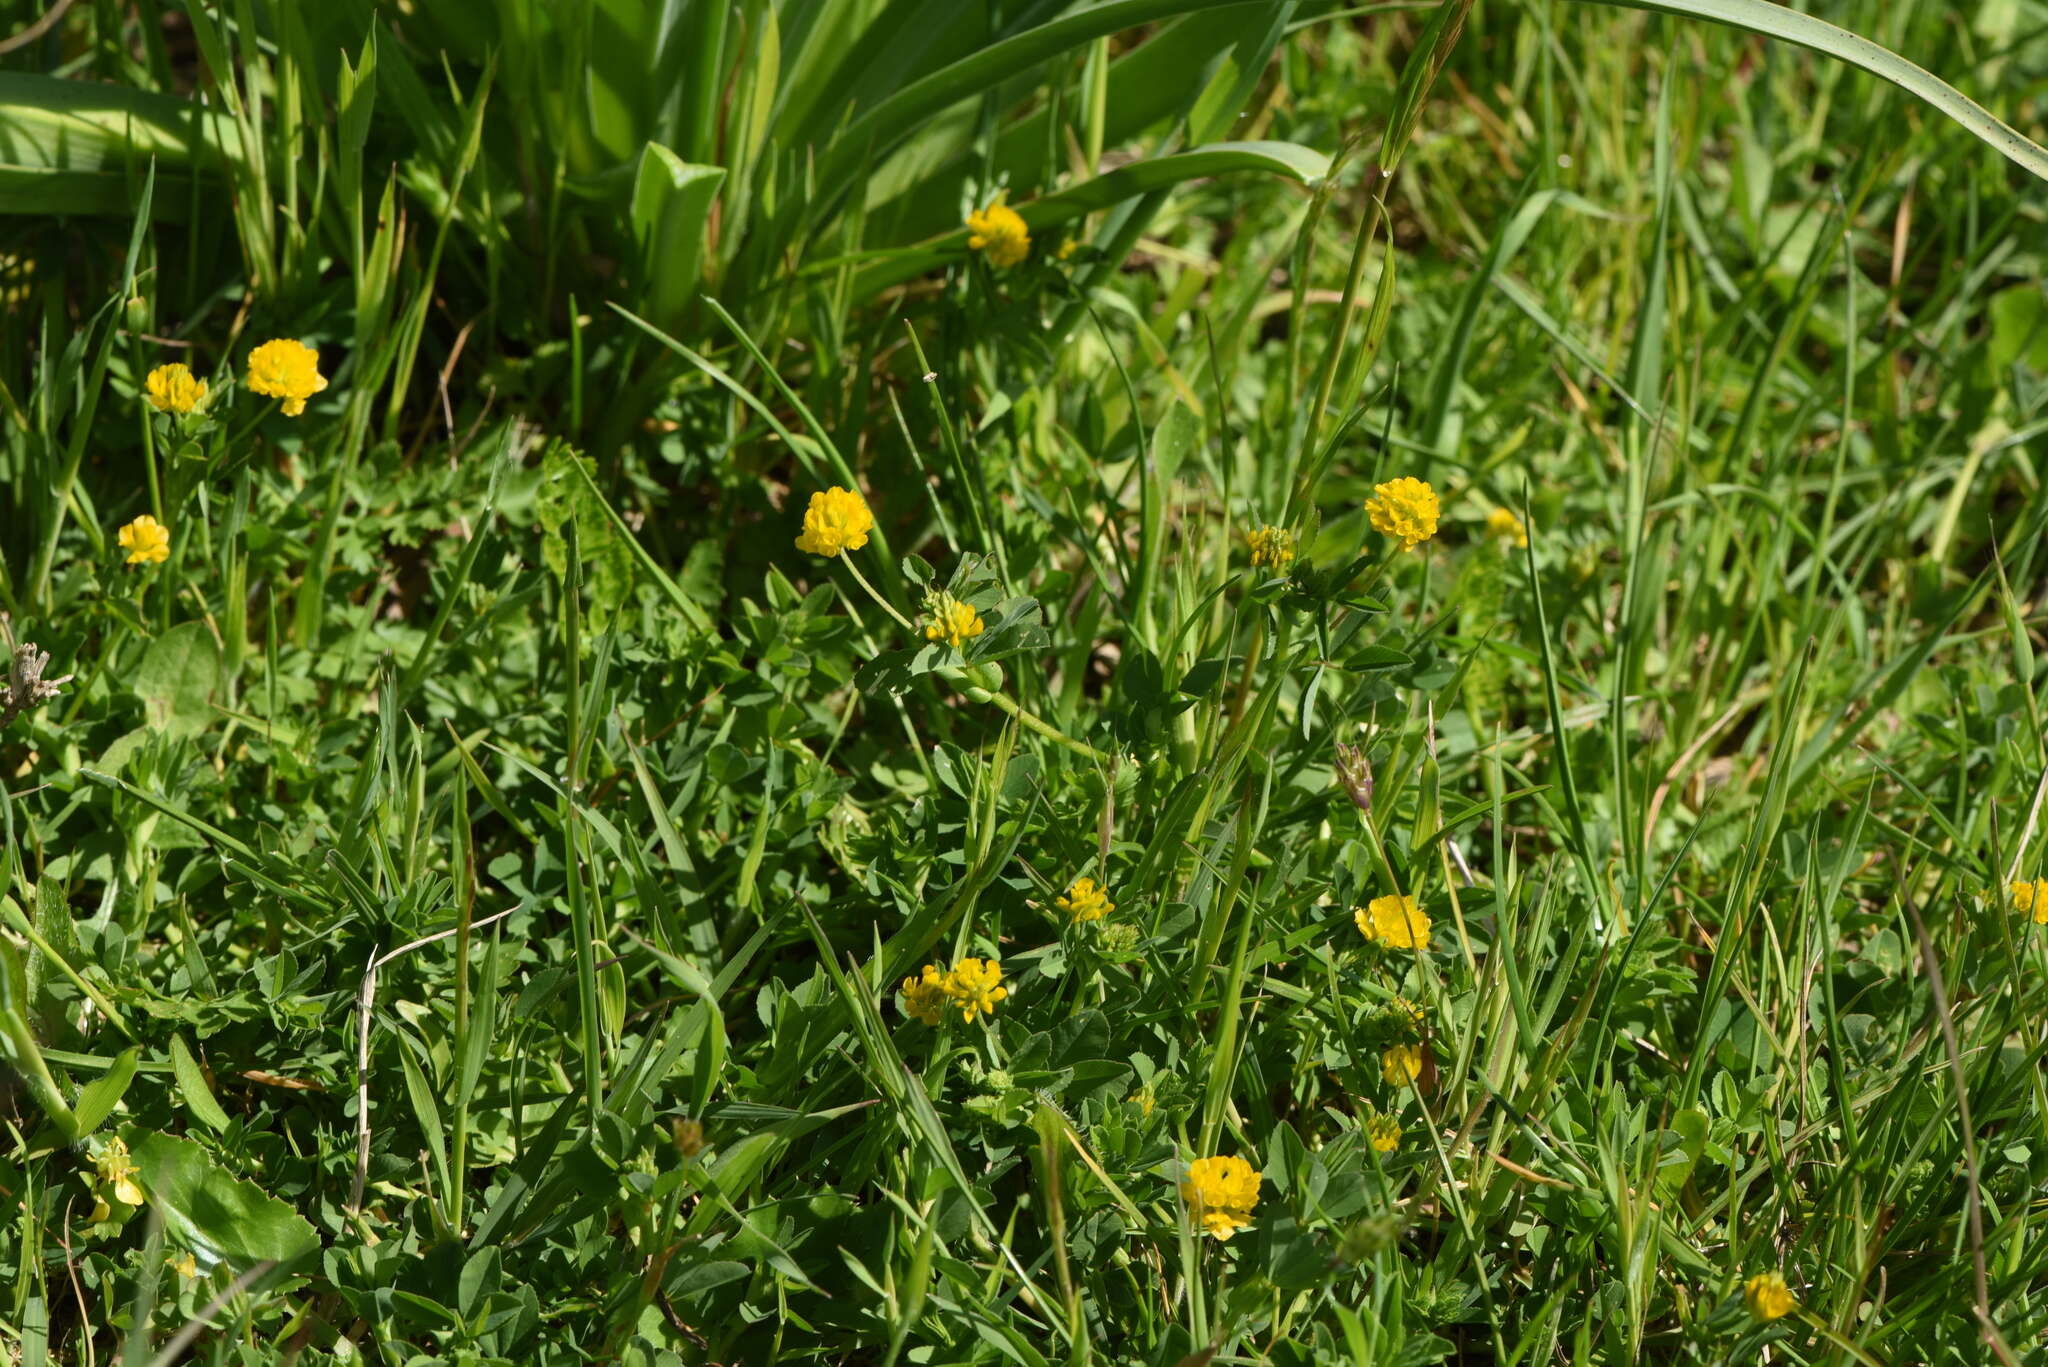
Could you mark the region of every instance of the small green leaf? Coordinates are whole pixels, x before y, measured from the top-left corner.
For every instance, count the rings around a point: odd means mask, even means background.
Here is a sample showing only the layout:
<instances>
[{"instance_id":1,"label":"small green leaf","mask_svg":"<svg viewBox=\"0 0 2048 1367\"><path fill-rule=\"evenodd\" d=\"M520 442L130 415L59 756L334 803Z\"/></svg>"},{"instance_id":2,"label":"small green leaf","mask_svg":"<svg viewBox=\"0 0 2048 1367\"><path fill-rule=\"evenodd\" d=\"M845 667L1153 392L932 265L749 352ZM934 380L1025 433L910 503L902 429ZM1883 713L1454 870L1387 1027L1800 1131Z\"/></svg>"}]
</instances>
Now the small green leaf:
<instances>
[{"instance_id":1,"label":"small green leaf","mask_svg":"<svg viewBox=\"0 0 2048 1367\"><path fill-rule=\"evenodd\" d=\"M170 1051L172 1066L182 1098L187 1109L194 1117L216 1131L224 1131L230 1126L230 1119L214 1097L199 1066L187 1047L182 1036L175 1035L171 1038Z\"/></svg>"},{"instance_id":2,"label":"small green leaf","mask_svg":"<svg viewBox=\"0 0 2048 1367\"><path fill-rule=\"evenodd\" d=\"M76 1120L75 1138L82 1138L92 1133L104 1122L118 1104L135 1075L139 1052L132 1048L123 1052L106 1072L82 1089L74 1113Z\"/></svg>"}]
</instances>

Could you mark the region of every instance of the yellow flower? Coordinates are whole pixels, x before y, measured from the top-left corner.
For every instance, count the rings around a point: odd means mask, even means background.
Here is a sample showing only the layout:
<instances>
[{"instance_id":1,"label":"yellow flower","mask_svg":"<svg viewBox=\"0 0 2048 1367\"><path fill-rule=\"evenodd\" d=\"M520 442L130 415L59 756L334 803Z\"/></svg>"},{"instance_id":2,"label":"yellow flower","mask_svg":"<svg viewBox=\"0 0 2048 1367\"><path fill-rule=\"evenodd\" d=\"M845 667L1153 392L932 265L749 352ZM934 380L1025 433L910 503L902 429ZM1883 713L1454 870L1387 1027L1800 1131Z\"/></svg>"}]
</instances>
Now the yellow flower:
<instances>
[{"instance_id":1,"label":"yellow flower","mask_svg":"<svg viewBox=\"0 0 2048 1367\"><path fill-rule=\"evenodd\" d=\"M905 1014L931 1027L940 1024L947 997L943 977L937 966L928 964L924 968L921 976L903 978L900 989L903 999L902 1005Z\"/></svg>"},{"instance_id":2,"label":"yellow flower","mask_svg":"<svg viewBox=\"0 0 2048 1367\"><path fill-rule=\"evenodd\" d=\"M307 399L325 389L328 381L318 372L318 352L294 339L275 339L257 346L249 356L248 385L254 392L283 400L282 411L286 416L298 416L304 412Z\"/></svg>"},{"instance_id":3,"label":"yellow flower","mask_svg":"<svg viewBox=\"0 0 2048 1367\"><path fill-rule=\"evenodd\" d=\"M1156 1106L1156 1098L1151 1086L1144 1086L1131 1094L1126 1100L1139 1107L1142 1117L1149 1119Z\"/></svg>"},{"instance_id":4,"label":"yellow flower","mask_svg":"<svg viewBox=\"0 0 2048 1367\"><path fill-rule=\"evenodd\" d=\"M171 1261L171 1266L183 1280L192 1280L197 1278L199 1274L195 1257L189 1250Z\"/></svg>"},{"instance_id":5,"label":"yellow flower","mask_svg":"<svg viewBox=\"0 0 2048 1367\"><path fill-rule=\"evenodd\" d=\"M1260 1197L1261 1177L1241 1156L1221 1156L1195 1160L1189 1167L1187 1178L1180 1186L1181 1194L1204 1227L1219 1240L1227 1240L1239 1229L1250 1225L1252 1211Z\"/></svg>"},{"instance_id":6,"label":"yellow flower","mask_svg":"<svg viewBox=\"0 0 2048 1367\"><path fill-rule=\"evenodd\" d=\"M185 364L172 363L154 368L146 377L145 397L152 406L161 411L182 414L190 413L201 405L208 391L206 381L195 377Z\"/></svg>"},{"instance_id":7,"label":"yellow flower","mask_svg":"<svg viewBox=\"0 0 2048 1367\"><path fill-rule=\"evenodd\" d=\"M2048 877L2030 882L2018 881L2011 884L2010 891L2014 906L2021 911L2031 911L2033 921L2038 924L2048 924Z\"/></svg>"},{"instance_id":8,"label":"yellow flower","mask_svg":"<svg viewBox=\"0 0 2048 1367\"><path fill-rule=\"evenodd\" d=\"M1403 552L1431 538L1437 529L1440 508L1437 496L1429 484L1411 477L1403 477L1375 486L1375 497L1366 502L1366 510L1373 528L1387 535L1400 538Z\"/></svg>"},{"instance_id":9,"label":"yellow flower","mask_svg":"<svg viewBox=\"0 0 2048 1367\"><path fill-rule=\"evenodd\" d=\"M101 1182L110 1186L115 1198L127 1205L138 1207L145 1203L146 1197L134 1180L137 1169L124 1142L118 1138L111 1138L95 1157L94 1162Z\"/></svg>"},{"instance_id":10,"label":"yellow flower","mask_svg":"<svg viewBox=\"0 0 2048 1367\"><path fill-rule=\"evenodd\" d=\"M1247 539L1251 554L1251 563L1254 567L1269 565L1276 569L1284 569L1295 557L1294 537L1291 531L1265 524L1249 533Z\"/></svg>"},{"instance_id":11,"label":"yellow flower","mask_svg":"<svg viewBox=\"0 0 2048 1367\"><path fill-rule=\"evenodd\" d=\"M1062 241L1056 253L1057 259L1063 261L1069 260L1078 246L1076 239L1071 236L1066 236Z\"/></svg>"},{"instance_id":12,"label":"yellow flower","mask_svg":"<svg viewBox=\"0 0 2048 1367\"><path fill-rule=\"evenodd\" d=\"M1373 899L1367 908L1354 908L1354 923L1367 941L1395 948L1428 950L1430 942L1431 923L1412 896L1387 895Z\"/></svg>"},{"instance_id":13,"label":"yellow flower","mask_svg":"<svg viewBox=\"0 0 2048 1367\"><path fill-rule=\"evenodd\" d=\"M864 547L875 522L870 510L859 494L838 486L813 493L803 519L803 531L796 541L797 548L808 553L832 557L846 550L856 550Z\"/></svg>"},{"instance_id":14,"label":"yellow flower","mask_svg":"<svg viewBox=\"0 0 2048 1367\"><path fill-rule=\"evenodd\" d=\"M1760 1320L1776 1320L1792 1312L1797 1306L1797 1302L1781 1273L1775 1270L1751 1276L1744 1284L1744 1300L1749 1313Z\"/></svg>"},{"instance_id":15,"label":"yellow flower","mask_svg":"<svg viewBox=\"0 0 2048 1367\"><path fill-rule=\"evenodd\" d=\"M1070 914L1070 919L1074 922L1099 920L1115 909L1115 905L1107 898L1106 890L1092 878L1083 876L1075 879L1066 893L1056 899L1056 906Z\"/></svg>"},{"instance_id":16,"label":"yellow flower","mask_svg":"<svg viewBox=\"0 0 2048 1367\"><path fill-rule=\"evenodd\" d=\"M1529 543L1527 528L1515 513L1504 507L1496 507L1487 514L1486 531L1489 538L1498 541L1510 541L1518 549L1527 547Z\"/></svg>"},{"instance_id":17,"label":"yellow flower","mask_svg":"<svg viewBox=\"0 0 2048 1367\"><path fill-rule=\"evenodd\" d=\"M1381 1053L1382 1077L1389 1085L1398 1087L1412 1084L1420 1074L1422 1063L1421 1049L1419 1045L1406 1044L1390 1046Z\"/></svg>"},{"instance_id":18,"label":"yellow flower","mask_svg":"<svg viewBox=\"0 0 2048 1367\"><path fill-rule=\"evenodd\" d=\"M126 563L132 565L164 562L169 556L169 530L151 515L143 514L120 528L117 537L118 545L128 552Z\"/></svg>"},{"instance_id":19,"label":"yellow flower","mask_svg":"<svg viewBox=\"0 0 2048 1367\"><path fill-rule=\"evenodd\" d=\"M1397 1120L1391 1116L1376 1113L1369 1116L1365 1123L1365 1132L1373 1149L1382 1153L1390 1153L1398 1149L1402 1136L1402 1128Z\"/></svg>"},{"instance_id":20,"label":"yellow flower","mask_svg":"<svg viewBox=\"0 0 2048 1367\"><path fill-rule=\"evenodd\" d=\"M929 641L946 643L959 650L968 640L984 633L986 623L974 608L943 591L930 596L925 603L926 621L925 634Z\"/></svg>"},{"instance_id":21,"label":"yellow flower","mask_svg":"<svg viewBox=\"0 0 2048 1367\"><path fill-rule=\"evenodd\" d=\"M984 252L991 266L1005 268L1019 263L1028 255L1030 244L1027 225L1019 214L1004 203L1005 194L1000 192L985 209L969 213L965 223L970 233L968 244L971 249Z\"/></svg>"},{"instance_id":22,"label":"yellow flower","mask_svg":"<svg viewBox=\"0 0 2048 1367\"><path fill-rule=\"evenodd\" d=\"M1009 990L999 985L1001 974L998 960L969 957L959 960L941 981L941 987L961 1014L963 1021L972 1023L977 1013L992 1015L996 1005L1007 998Z\"/></svg>"}]
</instances>

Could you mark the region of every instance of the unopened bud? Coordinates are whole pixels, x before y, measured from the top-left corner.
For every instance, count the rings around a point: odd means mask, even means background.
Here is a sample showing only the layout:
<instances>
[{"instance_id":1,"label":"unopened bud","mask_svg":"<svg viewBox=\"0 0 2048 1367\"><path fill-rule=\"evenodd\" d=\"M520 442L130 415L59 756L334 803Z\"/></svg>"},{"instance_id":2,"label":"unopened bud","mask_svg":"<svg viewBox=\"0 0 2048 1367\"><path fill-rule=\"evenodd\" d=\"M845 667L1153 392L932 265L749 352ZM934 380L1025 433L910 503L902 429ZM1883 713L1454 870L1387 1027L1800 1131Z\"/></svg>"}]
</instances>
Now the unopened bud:
<instances>
[{"instance_id":1,"label":"unopened bud","mask_svg":"<svg viewBox=\"0 0 2048 1367\"><path fill-rule=\"evenodd\" d=\"M1401 1231L1400 1217L1392 1213L1385 1213L1360 1220L1349 1227L1340 1238L1337 1249L1337 1258L1346 1263L1355 1263L1394 1248Z\"/></svg>"},{"instance_id":2,"label":"unopened bud","mask_svg":"<svg viewBox=\"0 0 2048 1367\"><path fill-rule=\"evenodd\" d=\"M674 1121L672 1128L673 1141L679 1154L686 1159L695 1157L704 1147L704 1131L701 1123L691 1118L679 1118Z\"/></svg>"},{"instance_id":3,"label":"unopened bud","mask_svg":"<svg viewBox=\"0 0 2048 1367\"><path fill-rule=\"evenodd\" d=\"M1373 776L1365 748L1340 742L1336 746L1336 773L1350 800L1359 810L1370 813L1373 793Z\"/></svg>"}]
</instances>

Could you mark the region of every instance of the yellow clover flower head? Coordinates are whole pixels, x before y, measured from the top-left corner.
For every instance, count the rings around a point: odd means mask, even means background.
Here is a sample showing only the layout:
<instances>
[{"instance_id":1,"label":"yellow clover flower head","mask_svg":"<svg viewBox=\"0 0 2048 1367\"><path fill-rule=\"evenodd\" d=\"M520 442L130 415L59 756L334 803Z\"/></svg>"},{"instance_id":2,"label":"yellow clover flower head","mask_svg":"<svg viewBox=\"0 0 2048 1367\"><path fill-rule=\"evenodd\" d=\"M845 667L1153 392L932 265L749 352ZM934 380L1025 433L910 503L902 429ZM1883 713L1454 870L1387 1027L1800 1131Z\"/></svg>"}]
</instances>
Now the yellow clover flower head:
<instances>
[{"instance_id":1,"label":"yellow clover flower head","mask_svg":"<svg viewBox=\"0 0 2048 1367\"><path fill-rule=\"evenodd\" d=\"M1412 1084L1421 1073L1422 1055L1420 1046L1411 1044L1392 1045L1383 1051L1381 1057L1382 1078L1391 1086L1400 1087Z\"/></svg>"},{"instance_id":2,"label":"yellow clover flower head","mask_svg":"<svg viewBox=\"0 0 2048 1367\"><path fill-rule=\"evenodd\" d=\"M1431 922L1412 896L1387 895L1373 899L1366 908L1353 908L1354 922L1367 942L1401 949L1427 950L1430 945Z\"/></svg>"},{"instance_id":3,"label":"yellow clover flower head","mask_svg":"<svg viewBox=\"0 0 2048 1367\"><path fill-rule=\"evenodd\" d=\"M925 604L925 635L928 641L945 643L956 649L961 649L969 639L979 636L985 631L985 622L976 610L947 592L942 591L927 597Z\"/></svg>"},{"instance_id":4,"label":"yellow clover flower head","mask_svg":"<svg viewBox=\"0 0 2048 1367\"><path fill-rule=\"evenodd\" d=\"M170 1265L183 1281L196 1280L199 1274L194 1254L189 1250L171 1260Z\"/></svg>"},{"instance_id":5,"label":"yellow clover flower head","mask_svg":"<svg viewBox=\"0 0 2048 1367\"><path fill-rule=\"evenodd\" d=\"M1526 548L1529 543L1528 531L1521 518L1505 507L1496 507L1487 514L1486 532L1489 539L1499 542L1508 542L1518 549Z\"/></svg>"},{"instance_id":6,"label":"yellow clover flower head","mask_svg":"<svg viewBox=\"0 0 2048 1367\"><path fill-rule=\"evenodd\" d=\"M1237 1230L1250 1226L1252 1211L1260 1197L1261 1177L1244 1158L1232 1155L1198 1159L1190 1164L1186 1180L1180 1185L1181 1194L1206 1230L1219 1240L1228 1240Z\"/></svg>"},{"instance_id":7,"label":"yellow clover flower head","mask_svg":"<svg viewBox=\"0 0 2048 1367\"><path fill-rule=\"evenodd\" d=\"M1064 262L1070 259L1079 245L1076 239L1071 236L1065 236L1056 252L1057 259Z\"/></svg>"},{"instance_id":8,"label":"yellow clover flower head","mask_svg":"<svg viewBox=\"0 0 2048 1367\"><path fill-rule=\"evenodd\" d=\"M1006 192L997 195L986 208L969 213L965 222L970 234L968 241L970 249L983 252L990 264L998 268L1006 268L1022 261L1029 254L1030 240L1026 223L1018 213L1005 204Z\"/></svg>"},{"instance_id":9,"label":"yellow clover flower head","mask_svg":"<svg viewBox=\"0 0 2048 1367\"><path fill-rule=\"evenodd\" d=\"M144 391L147 402L157 410L181 415L191 413L203 404L208 391L207 382L196 377L183 363L173 363L155 367L146 377Z\"/></svg>"},{"instance_id":10,"label":"yellow clover flower head","mask_svg":"<svg viewBox=\"0 0 2048 1367\"><path fill-rule=\"evenodd\" d=\"M937 966L929 964L923 968L921 976L906 977L901 983L902 1007L906 1015L926 1025L935 1027L940 1024L948 998L943 976Z\"/></svg>"},{"instance_id":11,"label":"yellow clover flower head","mask_svg":"<svg viewBox=\"0 0 2048 1367\"><path fill-rule=\"evenodd\" d=\"M813 493L803 519L803 529L795 543L799 550L828 557L864 547L875 521L864 499L857 493L839 486L834 486L823 491Z\"/></svg>"},{"instance_id":12,"label":"yellow clover flower head","mask_svg":"<svg viewBox=\"0 0 2048 1367\"><path fill-rule=\"evenodd\" d=\"M1437 495L1428 483L1406 476L1375 486L1375 496L1365 504L1372 528L1400 540L1403 552L1432 538L1437 529L1440 511Z\"/></svg>"},{"instance_id":13,"label":"yellow clover flower head","mask_svg":"<svg viewBox=\"0 0 2048 1367\"><path fill-rule=\"evenodd\" d=\"M2031 912L2033 921L2037 924L2048 924L2048 877L2031 882L2017 881L2010 885L2010 894L2014 907L2023 912Z\"/></svg>"},{"instance_id":14,"label":"yellow clover flower head","mask_svg":"<svg viewBox=\"0 0 2048 1367\"><path fill-rule=\"evenodd\" d=\"M1056 899L1056 905L1062 910L1068 912L1071 921L1076 922L1099 920L1115 909L1115 904L1108 899L1105 889L1092 878L1084 876L1075 879L1066 893Z\"/></svg>"},{"instance_id":15,"label":"yellow clover flower head","mask_svg":"<svg viewBox=\"0 0 2048 1367\"><path fill-rule=\"evenodd\" d=\"M1251 554L1251 564L1255 567L1269 565L1276 570L1285 569L1295 558L1295 540L1292 531L1270 525L1264 525L1248 533L1247 540Z\"/></svg>"},{"instance_id":16,"label":"yellow clover flower head","mask_svg":"<svg viewBox=\"0 0 2048 1367\"><path fill-rule=\"evenodd\" d=\"M1746 1280L1744 1287L1744 1301L1750 1314L1760 1320L1769 1321L1781 1318L1796 1309L1797 1301L1780 1272L1774 1270L1754 1275Z\"/></svg>"},{"instance_id":17,"label":"yellow clover flower head","mask_svg":"<svg viewBox=\"0 0 2048 1367\"><path fill-rule=\"evenodd\" d=\"M1382 1153L1391 1153L1398 1149L1402 1136L1402 1127L1394 1117L1379 1113L1374 1113L1368 1117L1365 1123L1365 1133L1373 1149Z\"/></svg>"},{"instance_id":18,"label":"yellow clover flower head","mask_svg":"<svg viewBox=\"0 0 2048 1367\"><path fill-rule=\"evenodd\" d=\"M130 565L161 563L169 558L169 535L167 527L148 514L142 514L119 529L117 536L118 545L127 552L126 563Z\"/></svg>"},{"instance_id":19,"label":"yellow clover flower head","mask_svg":"<svg viewBox=\"0 0 2048 1367\"><path fill-rule=\"evenodd\" d=\"M318 352L295 339L274 339L257 346L249 356L247 383L254 392L283 400L282 411L286 416L298 416L304 412L307 399L327 388L327 381L318 371Z\"/></svg>"},{"instance_id":20,"label":"yellow clover flower head","mask_svg":"<svg viewBox=\"0 0 2048 1367\"><path fill-rule=\"evenodd\" d=\"M968 957L960 959L941 981L942 990L960 1012L963 1021L971 1023L977 1014L993 1015L994 1008L1009 995L1008 989L1000 986L1001 971L998 960Z\"/></svg>"}]
</instances>

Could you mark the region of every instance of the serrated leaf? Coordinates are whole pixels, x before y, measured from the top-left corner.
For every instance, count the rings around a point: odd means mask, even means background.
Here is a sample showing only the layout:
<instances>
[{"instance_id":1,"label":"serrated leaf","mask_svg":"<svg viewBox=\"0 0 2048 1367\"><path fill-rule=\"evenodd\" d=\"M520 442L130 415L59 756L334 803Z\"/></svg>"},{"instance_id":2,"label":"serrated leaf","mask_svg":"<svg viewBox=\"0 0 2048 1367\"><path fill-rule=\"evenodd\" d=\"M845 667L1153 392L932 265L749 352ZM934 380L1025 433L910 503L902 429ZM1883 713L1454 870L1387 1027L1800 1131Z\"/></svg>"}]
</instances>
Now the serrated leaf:
<instances>
[{"instance_id":1,"label":"serrated leaf","mask_svg":"<svg viewBox=\"0 0 2048 1367\"><path fill-rule=\"evenodd\" d=\"M552 443L543 456L541 483L535 494L535 512L544 529L543 558L558 580L567 574L567 538L560 533L563 525L573 518L583 565L585 586L593 626L603 623L618 606L629 601L633 572L633 553L611 521L594 482L595 463L560 441Z\"/></svg>"},{"instance_id":2,"label":"serrated leaf","mask_svg":"<svg viewBox=\"0 0 2048 1367\"><path fill-rule=\"evenodd\" d=\"M263 1261L289 1262L318 1250L320 1239L314 1228L287 1205L218 1166L197 1143L163 1134L130 1130L123 1135L141 1173L145 1191L178 1240L194 1250L208 1252L242 1270Z\"/></svg>"}]
</instances>

